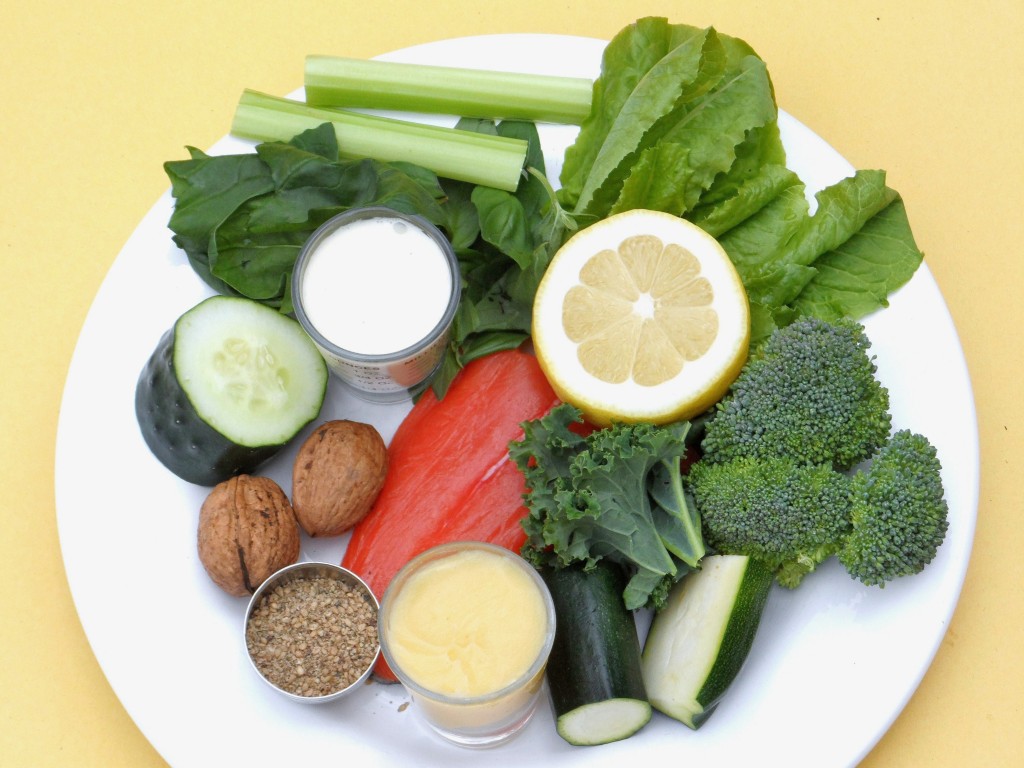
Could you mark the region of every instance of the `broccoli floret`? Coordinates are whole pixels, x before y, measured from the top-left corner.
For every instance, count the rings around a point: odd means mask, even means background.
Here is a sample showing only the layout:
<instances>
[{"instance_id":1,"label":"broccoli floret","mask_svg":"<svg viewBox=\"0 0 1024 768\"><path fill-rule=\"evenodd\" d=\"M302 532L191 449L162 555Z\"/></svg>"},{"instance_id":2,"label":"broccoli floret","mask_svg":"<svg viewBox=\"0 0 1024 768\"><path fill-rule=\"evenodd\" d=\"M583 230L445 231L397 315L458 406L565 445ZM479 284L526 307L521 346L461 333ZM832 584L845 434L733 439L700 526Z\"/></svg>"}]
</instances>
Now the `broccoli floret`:
<instances>
[{"instance_id":1,"label":"broccoli floret","mask_svg":"<svg viewBox=\"0 0 1024 768\"><path fill-rule=\"evenodd\" d=\"M706 459L719 463L743 456L786 457L807 464L831 463L837 469L848 469L871 456L886 441L891 429L888 391L875 377L877 367L868 352L870 343L861 324L845 318L832 323L806 316L776 331L754 352L707 425L702 447Z\"/></svg>"},{"instance_id":2,"label":"broccoli floret","mask_svg":"<svg viewBox=\"0 0 1024 768\"><path fill-rule=\"evenodd\" d=\"M793 589L823 561L837 551L849 529L850 479L827 464L815 465L800 464L788 458L743 457L720 463L699 461L691 467L686 482L700 515L706 545L721 554L743 554L760 560L773 570L778 584Z\"/></svg>"},{"instance_id":3,"label":"broccoli floret","mask_svg":"<svg viewBox=\"0 0 1024 768\"><path fill-rule=\"evenodd\" d=\"M866 466L848 474L827 465L800 464L788 458L743 457L719 463L700 461L691 466L686 483L701 521L705 544L716 553L750 555L774 570L777 583L791 589L826 559L834 554L852 576L868 586L882 586L898 577L916 574L933 560L948 528L948 512L936 450L924 436L902 429L891 436Z\"/></svg>"},{"instance_id":4,"label":"broccoli floret","mask_svg":"<svg viewBox=\"0 0 1024 768\"><path fill-rule=\"evenodd\" d=\"M935 449L925 437L902 429L878 452L867 469L856 474L851 481L851 516L852 530L837 555L851 575L865 584L881 586L897 577L919 573L934 558L948 528L948 508L945 500L940 472L941 468Z\"/></svg>"}]
</instances>

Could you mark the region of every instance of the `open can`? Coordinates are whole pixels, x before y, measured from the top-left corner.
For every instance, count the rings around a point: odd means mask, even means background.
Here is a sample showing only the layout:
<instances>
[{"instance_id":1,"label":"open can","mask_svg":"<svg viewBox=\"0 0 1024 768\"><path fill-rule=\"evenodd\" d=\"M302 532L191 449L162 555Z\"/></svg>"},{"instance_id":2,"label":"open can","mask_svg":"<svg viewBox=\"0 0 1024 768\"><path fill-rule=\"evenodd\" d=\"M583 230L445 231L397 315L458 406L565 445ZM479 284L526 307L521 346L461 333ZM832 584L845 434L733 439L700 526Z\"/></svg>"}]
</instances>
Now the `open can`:
<instances>
[{"instance_id":1,"label":"open can","mask_svg":"<svg viewBox=\"0 0 1024 768\"><path fill-rule=\"evenodd\" d=\"M457 256L445 235L427 219L379 206L351 209L327 220L306 241L295 262L292 279L292 299L296 318L317 346L331 370L357 397L375 402L398 402L424 391L443 361L461 294L461 280Z\"/></svg>"}]
</instances>

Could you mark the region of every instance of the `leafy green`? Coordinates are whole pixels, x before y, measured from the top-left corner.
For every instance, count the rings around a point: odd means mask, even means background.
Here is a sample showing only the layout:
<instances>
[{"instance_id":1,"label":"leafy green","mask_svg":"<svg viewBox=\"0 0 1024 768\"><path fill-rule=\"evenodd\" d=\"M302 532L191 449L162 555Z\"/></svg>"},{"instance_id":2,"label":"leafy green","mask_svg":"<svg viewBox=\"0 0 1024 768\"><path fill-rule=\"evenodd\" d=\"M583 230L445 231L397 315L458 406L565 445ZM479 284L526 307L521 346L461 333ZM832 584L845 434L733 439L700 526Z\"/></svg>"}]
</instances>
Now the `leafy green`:
<instances>
[{"instance_id":1,"label":"leafy green","mask_svg":"<svg viewBox=\"0 0 1024 768\"><path fill-rule=\"evenodd\" d=\"M606 48L592 98L592 110L565 156L558 200L583 224L622 211L639 208L659 210L685 217L719 239L738 270L751 302L752 345L762 342L774 330L805 314L830 321L845 316L858 319L887 304L888 295L909 280L923 258L916 246L900 195L886 186L883 171L861 171L817 193L813 215L804 183L786 166L773 87L766 65L746 42L714 31L670 23L664 18L643 18L619 31Z\"/></svg>"},{"instance_id":2,"label":"leafy green","mask_svg":"<svg viewBox=\"0 0 1024 768\"><path fill-rule=\"evenodd\" d=\"M539 566L563 567L580 562L587 568L606 558L626 566L632 573L623 596L627 608L660 607L671 585L698 565L705 551L698 518L690 508L682 487L681 462L687 451L688 421L660 427L649 424L617 424L584 436L571 428L583 421L576 407L563 403L538 420L524 423L524 439L510 444L510 455L526 478L528 515L522 524L528 536L521 554Z\"/></svg>"},{"instance_id":3,"label":"leafy green","mask_svg":"<svg viewBox=\"0 0 1024 768\"><path fill-rule=\"evenodd\" d=\"M595 81L591 115L582 123L579 136L567 151L561 177L560 201L577 215L600 217L619 211L640 208L657 209L681 215L692 209L720 175L731 171L752 132L774 124L778 115L765 63L743 42L708 29L670 24L663 18L644 18L622 30L605 49L600 77ZM776 155L783 157L781 142L776 142ZM771 132L758 135L761 142Z\"/></svg>"},{"instance_id":4,"label":"leafy green","mask_svg":"<svg viewBox=\"0 0 1024 768\"><path fill-rule=\"evenodd\" d=\"M881 307L887 306L889 293L908 282L924 258L916 246L903 201L897 196L842 244L819 256L813 265L817 273L793 301L793 307L800 314L806 314L829 320L835 320L842 316L860 318Z\"/></svg>"},{"instance_id":5,"label":"leafy green","mask_svg":"<svg viewBox=\"0 0 1024 768\"><path fill-rule=\"evenodd\" d=\"M538 285L554 253L575 226L575 222L562 210L545 175L545 162L536 126L533 122L507 120L496 124L490 121L463 119L456 126L464 130L489 133L524 140L528 147L526 161L527 172L514 193L489 187L442 179L449 232L459 260L463 281L462 299L453 324L453 338L441 367L432 384L435 394L442 396L456 373L473 359L501 350L518 347L530 337L533 299Z\"/></svg>"},{"instance_id":6,"label":"leafy green","mask_svg":"<svg viewBox=\"0 0 1024 768\"><path fill-rule=\"evenodd\" d=\"M169 222L176 244L184 250L194 270L218 292L245 296L278 308L284 313L291 312L290 277L297 253L314 230L328 218L349 208L375 204L422 216L440 226L446 222L440 201L442 191L436 177L421 169L369 160L340 161L334 131L326 124L300 134L290 141L258 144L255 154L212 156L190 148L191 159L167 162L164 166L172 185L175 207Z\"/></svg>"},{"instance_id":7,"label":"leafy green","mask_svg":"<svg viewBox=\"0 0 1024 768\"><path fill-rule=\"evenodd\" d=\"M916 245L901 197L886 184L884 171L863 169L816 194L817 208L811 215L803 184L784 182L779 193L760 209L720 235L718 239L737 268L752 304L759 309L753 316L751 337L755 344L799 316L812 316L829 321L845 317L858 319L888 304L888 295L908 281L924 258Z\"/></svg>"}]
</instances>

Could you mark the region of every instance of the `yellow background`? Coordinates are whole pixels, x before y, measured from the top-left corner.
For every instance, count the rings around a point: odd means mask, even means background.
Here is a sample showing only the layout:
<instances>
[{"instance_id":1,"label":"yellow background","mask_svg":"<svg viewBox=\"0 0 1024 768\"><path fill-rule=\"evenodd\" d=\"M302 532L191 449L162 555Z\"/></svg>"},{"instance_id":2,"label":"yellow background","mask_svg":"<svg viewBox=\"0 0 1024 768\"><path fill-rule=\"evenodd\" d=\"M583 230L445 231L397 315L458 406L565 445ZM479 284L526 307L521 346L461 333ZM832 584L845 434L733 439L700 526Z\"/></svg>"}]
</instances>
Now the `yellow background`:
<instances>
[{"instance_id":1,"label":"yellow background","mask_svg":"<svg viewBox=\"0 0 1024 768\"><path fill-rule=\"evenodd\" d=\"M974 552L959 606L935 662L896 723L862 765L869 767L1020 765L1024 757L1021 581L1024 574L1022 462L1021 245L1024 4L1020 0L825 2L553 0L411 2L266 1L86 2L38 0L8 8L0 32L0 244L2 248L0 349L3 401L0 420L0 763L6 766L155 766L163 763L116 699L91 652L68 591L56 530L53 485L55 435L65 375L83 320L104 275L138 222L168 185L161 163L184 157L185 144L206 148L226 133L238 95L245 86L284 95L301 85L302 57L312 52L367 57L420 42L483 33L546 32L607 38L638 16L657 15L743 37L767 60L782 107L824 137L856 167L884 168L906 201L916 236L949 305L965 348L978 406L982 463L980 506Z\"/></svg>"}]
</instances>

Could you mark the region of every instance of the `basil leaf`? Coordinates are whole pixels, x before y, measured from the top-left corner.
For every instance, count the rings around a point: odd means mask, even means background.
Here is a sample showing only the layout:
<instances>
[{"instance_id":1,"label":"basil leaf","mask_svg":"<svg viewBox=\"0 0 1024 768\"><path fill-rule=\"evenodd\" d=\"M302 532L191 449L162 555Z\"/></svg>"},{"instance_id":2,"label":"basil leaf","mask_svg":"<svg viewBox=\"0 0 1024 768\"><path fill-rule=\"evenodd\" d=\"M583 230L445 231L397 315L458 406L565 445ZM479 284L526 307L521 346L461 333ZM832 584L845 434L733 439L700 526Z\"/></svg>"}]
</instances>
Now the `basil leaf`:
<instances>
[{"instance_id":1,"label":"basil leaf","mask_svg":"<svg viewBox=\"0 0 1024 768\"><path fill-rule=\"evenodd\" d=\"M478 186L472 192L471 199L478 212L481 236L487 242L491 244L521 267L528 266L532 258L533 248L530 227L524 207L517 197L507 192L489 187Z\"/></svg>"}]
</instances>

